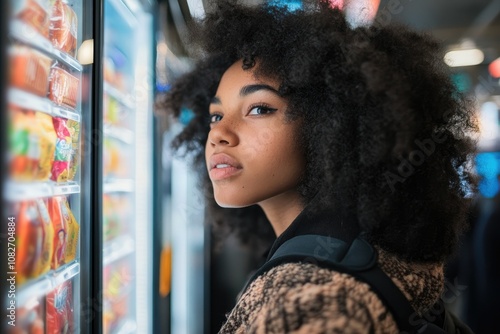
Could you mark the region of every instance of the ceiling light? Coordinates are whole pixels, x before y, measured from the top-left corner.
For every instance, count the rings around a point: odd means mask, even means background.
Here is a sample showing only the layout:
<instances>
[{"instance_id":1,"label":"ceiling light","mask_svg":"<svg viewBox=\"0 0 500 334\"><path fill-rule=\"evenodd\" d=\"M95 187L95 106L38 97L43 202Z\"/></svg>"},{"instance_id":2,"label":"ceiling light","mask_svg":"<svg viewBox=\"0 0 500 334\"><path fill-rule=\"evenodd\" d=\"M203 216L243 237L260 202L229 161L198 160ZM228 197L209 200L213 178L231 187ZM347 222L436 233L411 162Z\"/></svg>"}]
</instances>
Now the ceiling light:
<instances>
[{"instance_id":1,"label":"ceiling light","mask_svg":"<svg viewBox=\"0 0 500 334\"><path fill-rule=\"evenodd\" d=\"M477 49L469 49L467 50L455 50L447 52L444 58L445 63L450 67L469 66L477 65L483 62L484 58L484 54L481 50Z\"/></svg>"}]
</instances>

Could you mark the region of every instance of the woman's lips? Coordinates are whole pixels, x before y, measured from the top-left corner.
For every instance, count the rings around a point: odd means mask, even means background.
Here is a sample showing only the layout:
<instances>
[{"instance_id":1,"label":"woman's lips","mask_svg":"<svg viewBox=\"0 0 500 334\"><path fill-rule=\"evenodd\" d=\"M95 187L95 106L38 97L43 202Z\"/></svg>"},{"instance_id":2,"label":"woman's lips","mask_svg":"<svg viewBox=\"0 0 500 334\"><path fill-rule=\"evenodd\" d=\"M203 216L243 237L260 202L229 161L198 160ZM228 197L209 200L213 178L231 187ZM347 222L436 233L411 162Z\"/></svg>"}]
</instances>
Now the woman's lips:
<instances>
[{"instance_id":1,"label":"woman's lips","mask_svg":"<svg viewBox=\"0 0 500 334\"><path fill-rule=\"evenodd\" d=\"M235 175L242 171L242 167L237 160L230 156L226 154L222 153L218 153L211 156L209 160L209 175L211 180L214 181L225 179Z\"/></svg>"}]
</instances>

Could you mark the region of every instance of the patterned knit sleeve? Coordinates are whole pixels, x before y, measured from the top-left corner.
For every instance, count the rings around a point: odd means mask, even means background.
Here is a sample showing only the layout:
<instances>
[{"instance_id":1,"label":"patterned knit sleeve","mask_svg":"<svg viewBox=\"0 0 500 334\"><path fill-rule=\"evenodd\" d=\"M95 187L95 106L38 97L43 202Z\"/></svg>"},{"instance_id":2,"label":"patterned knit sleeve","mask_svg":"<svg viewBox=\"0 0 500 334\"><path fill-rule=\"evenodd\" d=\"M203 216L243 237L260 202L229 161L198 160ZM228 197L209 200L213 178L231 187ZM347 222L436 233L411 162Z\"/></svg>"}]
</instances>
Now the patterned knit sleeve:
<instances>
[{"instance_id":1,"label":"patterned knit sleeve","mask_svg":"<svg viewBox=\"0 0 500 334\"><path fill-rule=\"evenodd\" d=\"M261 277L251 291L242 298L230 315L222 333L250 333L254 334L275 333L306 333L310 334L319 333L397 333L397 327L392 317L382 303L366 284L358 281L348 275L335 272L328 270L315 268L310 272L303 267L294 275L295 268L284 266ZM304 273L311 274L304 277Z\"/></svg>"}]
</instances>

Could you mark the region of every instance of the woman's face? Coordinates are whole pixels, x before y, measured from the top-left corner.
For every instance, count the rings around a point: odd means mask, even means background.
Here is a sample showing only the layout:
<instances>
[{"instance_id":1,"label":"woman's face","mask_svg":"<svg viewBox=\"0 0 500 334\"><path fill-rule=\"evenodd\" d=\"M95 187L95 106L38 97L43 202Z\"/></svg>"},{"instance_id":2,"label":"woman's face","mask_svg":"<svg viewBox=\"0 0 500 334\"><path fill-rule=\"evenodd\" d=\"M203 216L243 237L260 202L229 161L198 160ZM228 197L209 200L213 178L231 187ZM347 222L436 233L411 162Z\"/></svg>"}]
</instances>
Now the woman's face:
<instances>
[{"instance_id":1,"label":"woman's face","mask_svg":"<svg viewBox=\"0 0 500 334\"><path fill-rule=\"evenodd\" d=\"M215 96L209 107L211 127L206 144L206 159L208 172L213 185L215 200L221 207L244 207L256 204L262 205L268 202L289 203L299 197L297 187L305 167L303 153L296 138L300 121L285 121L285 112L287 108L287 101L278 94L279 82L263 78L255 79L252 70L243 70L241 60L231 66L222 77Z\"/></svg>"}]
</instances>

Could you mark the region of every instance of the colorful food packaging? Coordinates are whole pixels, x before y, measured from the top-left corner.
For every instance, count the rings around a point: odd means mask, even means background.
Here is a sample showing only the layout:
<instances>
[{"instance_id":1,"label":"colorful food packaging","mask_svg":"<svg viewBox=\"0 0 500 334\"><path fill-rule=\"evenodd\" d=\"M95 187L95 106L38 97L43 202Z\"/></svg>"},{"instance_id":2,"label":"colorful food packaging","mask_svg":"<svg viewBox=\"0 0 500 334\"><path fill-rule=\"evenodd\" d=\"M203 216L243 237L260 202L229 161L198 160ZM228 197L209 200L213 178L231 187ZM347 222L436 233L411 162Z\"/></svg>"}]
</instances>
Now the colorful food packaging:
<instances>
[{"instance_id":1,"label":"colorful food packaging","mask_svg":"<svg viewBox=\"0 0 500 334\"><path fill-rule=\"evenodd\" d=\"M8 131L9 151L8 149L10 178L14 180L32 180L36 172L37 168L36 155L33 149L36 145L37 140L33 135L33 125L35 122L35 112L24 110L12 105L9 105L9 116Z\"/></svg>"},{"instance_id":2,"label":"colorful food packaging","mask_svg":"<svg viewBox=\"0 0 500 334\"><path fill-rule=\"evenodd\" d=\"M104 138L103 145L103 168L105 177L114 177L123 178L130 177L130 173L131 171L129 167L130 155L130 147L128 147L123 143L119 140L112 138L108 137Z\"/></svg>"},{"instance_id":3,"label":"colorful food packaging","mask_svg":"<svg viewBox=\"0 0 500 334\"><path fill-rule=\"evenodd\" d=\"M77 23L77 16L76 14L69 5L60 0L56 0L52 8L52 11L50 19L49 38L54 47L74 57L76 56L77 40L77 32L78 28Z\"/></svg>"},{"instance_id":4,"label":"colorful food packaging","mask_svg":"<svg viewBox=\"0 0 500 334\"><path fill-rule=\"evenodd\" d=\"M17 317L16 326L11 328L8 332L8 334L44 334L44 325L45 327L44 318L45 313L44 306L45 302L41 299L33 299L21 307L17 309Z\"/></svg>"},{"instance_id":5,"label":"colorful food packaging","mask_svg":"<svg viewBox=\"0 0 500 334\"><path fill-rule=\"evenodd\" d=\"M51 221L47 210L46 203L40 199L35 201L27 201L19 203L17 226L17 243L16 261L18 277L17 278L17 283L22 284L28 279L37 277L47 272L50 268L50 263L53 252L53 230Z\"/></svg>"},{"instance_id":6,"label":"colorful food packaging","mask_svg":"<svg viewBox=\"0 0 500 334\"><path fill-rule=\"evenodd\" d=\"M10 171L11 178L15 180L23 180L27 181L38 180L44 181L49 179L54 158L56 139L56 134L53 125L52 117L47 114L19 108L14 105L9 105L9 112L10 120L8 130L9 141Z\"/></svg>"},{"instance_id":7,"label":"colorful food packaging","mask_svg":"<svg viewBox=\"0 0 500 334\"><path fill-rule=\"evenodd\" d=\"M112 332L120 322L122 320L126 317L129 311L130 297L130 291L132 278L131 271L130 262L126 261L122 261L119 263L110 265L104 268L103 273L103 294L104 298L103 321L104 332L107 333Z\"/></svg>"},{"instance_id":8,"label":"colorful food packaging","mask_svg":"<svg viewBox=\"0 0 500 334\"><path fill-rule=\"evenodd\" d=\"M76 108L78 100L79 84L79 79L63 69L57 65L56 65L51 68L50 74L49 93L48 95L50 99L58 105L63 106L61 105L67 106L71 108Z\"/></svg>"},{"instance_id":9,"label":"colorful food packaging","mask_svg":"<svg viewBox=\"0 0 500 334\"><path fill-rule=\"evenodd\" d=\"M76 121L57 117L53 117L53 125L57 136L55 152L55 158L52 167L51 180L58 182L65 182L73 179L77 171L78 164L79 144L80 123Z\"/></svg>"},{"instance_id":10,"label":"colorful food packaging","mask_svg":"<svg viewBox=\"0 0 500 334\"><path fill-rule=\"evenodd\" d=\"M24 90L42 97L47 95L49 80L50 69L52 61L50 58L39 52L29 47L19 45L15 45L9 48L10 70L10 82L11 86Z\"/></svg>"},{"instance_id":11,"label":"colorful food packaging","mask_svg":"<svg viewBox=\"0 0 500 334\"><path fill-rule=\"evenodd\" d=\"M47 294L46 301L46 334L65 334L74 333L74 321L73 298L72 281L65 281L49 293Z\"/></svg>"},{"instance_id":12,"label":"colorful food packaging","mask_svg":"<svg viewBox=\"0 0 500 334\"><path fill-rule=\"evenodd\" d=\"M54 232L54 243L53 241L54 252L51 265L52 269L56 269L62 265L73 261L76 257L78 249L79 231L79 225L70 209L69 204L66 197L62 196L57 196L49 199L49 211L52 221Z\"/></svg>"},{"instance_id":13,"label":"colorful food packaging","mask_svg":"<svg viewBox=\"0 0 500 334\"><path fill-rule=\"evenodd\" d=\"M15 18L32 27L43 36L48 39L49 35L49 15L47 9L48 5L46 0L18 0L10 2L13 6L13 11Z\"/></svg>"}]
</instances>

